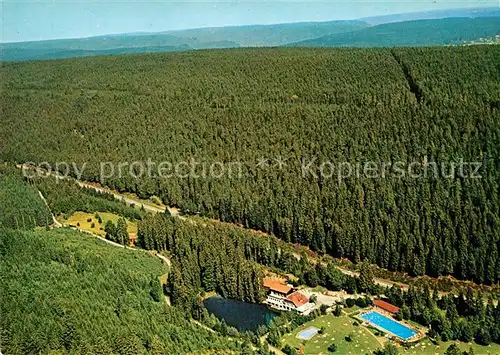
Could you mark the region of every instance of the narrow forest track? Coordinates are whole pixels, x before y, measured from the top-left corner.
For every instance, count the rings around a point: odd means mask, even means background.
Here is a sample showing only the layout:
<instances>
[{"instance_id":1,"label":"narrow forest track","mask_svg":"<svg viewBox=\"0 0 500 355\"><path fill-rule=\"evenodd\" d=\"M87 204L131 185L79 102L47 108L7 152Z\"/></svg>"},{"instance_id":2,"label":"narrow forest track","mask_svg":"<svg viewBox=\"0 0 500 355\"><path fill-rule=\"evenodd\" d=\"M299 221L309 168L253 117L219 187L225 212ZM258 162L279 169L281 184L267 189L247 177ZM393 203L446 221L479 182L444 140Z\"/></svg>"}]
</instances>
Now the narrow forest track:
<instances>
[{"instance_id":1,"label":"narrow forest track","mask_svg":"<svg viewBox=\"0 0 500 355\"><path fill-rule=\"evenodd\" d=\"M128 250L141 251L148 253L148 251L144 249L134 248L117 243L113 241L107 239L99 235L86 230L82 229L72 226L66 225L58 221L52 212L48 203L42 193L38 190L39 195L42 200L45 204L50 213L53 220L53 227L58 228L62 228L67 227L77 231L91 235L108 244L117 247L124 248ZM153 255L154 255L161 259L170 269L171 267L171 260L167 257L155 251ZM87 187L87 184L80 182L76 182L81 186ZM155 212L161 212L159 207L154 211L152 206L151 206L152 210ZM117 195L113 194L117 199L122 198Z\"/></svg>"},{"instance_id":2,"label":"narrow forest track","mask_svg":"<svg viewBox=\"0 0 500 355\"><path fill-rule=\"evenodd\" d=\"M159 207L138 199L131 198L115 192L109 189L103 187L97 186L94 184L84 182L77 180L74 181L81 187L92 189L99 192L113 195L117 199L123 201L128 204L132 204L143 207L146 211L157 213L164 213L166 207Z\"/></svg>"},{"instance_id":3,"label":"narrow forest track","mask_svg":"<svg viewBox=\"0 0 500 355\"><path fill-rule=\"evenodd\" d=\"M398 56L395 49L391 49L391 53L395 60L401 68L403 74L408 85L410 91L415 97L418 104L422 104L424 100L423 92L421 88L415 79L411 69L403 60L403 59Z\"/></svg>"},{"instance_id":4,"label":"narrow forest track","mask_svg":"<svg viewBox=\"0 0 500 355\"><path fill-rule=\"evenodd\" d=\"M126 246L107 239L99 235L86 230L82 229L72 226L61 224L60 222L56 222L59 224L55 227L66 227L72 229L76 231L90 235L108 244L116 247L123 248L129 250L144 252L151 255L150 251L144 249L129 247L131 246ZM171 262L169 258L154 251L153 255L161 259L170 269L171 265Z\"/></svg>"},{"instance_id":5,"label":"narrow forest track","mask_svg":"<svg viewBox=\"0 0 500 355\"><path fill-rule=\"evenodd\" d=\"M375 283L383 287L391 287L394 285L398 286L400 288L405 291L408 291L409 287L409 285L403 283L397 282L392 281L375 277L374 280ZM346 269L339 266L336 266L337 269L343 273L349 276L355 277L359 277L360 273L361 272Z\"/></svg>"},{"instance_id":6,"label":"narrow forest track","mask_svg":"<svg viewBox=\"0 0 500 355\"><path fill-rule=\"evenodd\" d=\"M42 193L38 190L39 195L42 200L46 206L51 215L53 221L53 225L56 227L62 227L62 224L58 221L57 220L52 212L48 203Z\"/></svg>"},{"instance_id":7,"label":"narrow forest track","mask_svg":"<svg viewBox=\"0 0 500 355\"><path fill-rule=\"evenodd\" d=\"M216 332L215 330L209 327L194 319L191 319L191 322L201 327L210 332L215 334Z\"/></svg>"},{"instance_id":8,"label":"narrow forest track","mask_svg":"<svg viewBox=\"0 0 500 355\"><path fill-rule=\"evenodd\" d=\"M160 206L148 201L144 201L137 198L130 197L102 186L100 184L83 181L68 176L64 176L55 171L48 172L44 169L28 164L17 164L16 167L24 171L35 170L39 177L46 177L50 175L57 179L72 181L81 187L91 189L101 193L106 193L112 195L116 199L124 202L128 204L132 204L143 207L147 211L157 213L164 213L167 208L171 215L178 216L180 212L174 208L170 208L166 206ZM27 174L24 176L32 176ZM45 199L43 199L46 203Z\"/></svg>"}]
</instances>

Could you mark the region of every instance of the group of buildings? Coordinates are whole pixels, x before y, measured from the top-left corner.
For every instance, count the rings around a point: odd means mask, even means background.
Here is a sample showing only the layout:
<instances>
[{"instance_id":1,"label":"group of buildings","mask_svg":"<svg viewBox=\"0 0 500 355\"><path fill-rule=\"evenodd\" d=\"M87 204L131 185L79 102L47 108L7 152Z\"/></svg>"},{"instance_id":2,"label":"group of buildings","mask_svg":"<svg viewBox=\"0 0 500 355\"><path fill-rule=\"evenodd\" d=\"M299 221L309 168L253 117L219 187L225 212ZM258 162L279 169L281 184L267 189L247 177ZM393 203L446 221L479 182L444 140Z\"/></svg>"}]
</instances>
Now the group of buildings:
<instances>
[{"instance_id":1,"label":"group of buildings","mask_svg":"<svg viewBox=\"0 0 500 355\"><path fill-rule=\"evenodd\" d=\"M265 303L272 308L283 311L294 311L306 315L314 308L315 304L309 301L308 297L299 291L294 291L294 287L286 283L281 279L275 278L265 278L263 281L263 286L267 293L267 297Z\"/></svg>"},{"instance_id":2,"label":"group of buildings","mask_svg":"<svg viewBox=\"0 0 500 355\"><path fill-rule=\"evenodd\" d=\"M315 304L309 301L308 297L299 291L295 290L293 286L278 278L265 278L263 281L263 286L267 293L267 297L264 303L275 309L285 311L295 311L302 314L306 314L312 310ZM373 304L374 308L395 315L399 312L399 308L389 303L382 300L374 299Z\"/></svg>"},{"instance_id":3,"label":"group of buildings","mask_svg":"<svg viewBox=\"0 0 500 355\"><path fill-rule=\"evenodd\" d=\"M394 319L395 315L401 310L398 307L383 300L377 299L373 299L373 306L357 315L360 321L365 325L370 325L378 329L397 340L398 342L407 343L418 341L426 335L423 332L403 322L400 322ZM305 294L298 290L295 290L293 286L285 282L284 279L276 277L268 278L263 279L263 286L267 293L265 304L274 309L281 311L294 311L303 315L308 315L316 306Z\"/></svg>"}]
</instances>

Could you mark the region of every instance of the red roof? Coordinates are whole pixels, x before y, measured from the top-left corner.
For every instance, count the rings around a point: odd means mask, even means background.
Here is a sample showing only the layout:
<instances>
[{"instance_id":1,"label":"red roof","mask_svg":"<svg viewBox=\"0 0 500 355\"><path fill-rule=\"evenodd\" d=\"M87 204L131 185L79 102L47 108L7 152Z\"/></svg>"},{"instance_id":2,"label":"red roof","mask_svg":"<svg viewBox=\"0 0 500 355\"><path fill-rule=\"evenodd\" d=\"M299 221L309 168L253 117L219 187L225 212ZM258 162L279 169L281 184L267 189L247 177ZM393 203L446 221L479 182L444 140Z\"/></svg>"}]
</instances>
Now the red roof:
<instances>
[{"instance_id":1,"label":"red roof","mask_svg":"<svg viewBox=\"0 0 500 355\"><path fill-rule=\"evenodd\" d=\"M375 300L373 301L374 305L387 311L391 313L395 314L399 312L399 308L389 303L382 300Z\"/></svg>"},{"instance_id":2,"label":"red roof","mask_svg":"<svg viewBox=\"0 0 500 355\"><path fill-rule=\"evenodd\" d=\"M285 284L281 281L276 279L271 279L267 278L263 280L263 286L273 291L285 294L288 294L292 289L293 288Z\"/></svg>"},{"instance_id":3,"label":"red roof","mask_svg":"<svg viewBox=\"0 0 500 355\"><path fill-rule=\"evenodd\" d=\"M297 308L309 302L308 298L299 292L294 292L287 297L287 301L288 300L294 303L295 307L297 307Z\"/></svg>"}]
</instances>

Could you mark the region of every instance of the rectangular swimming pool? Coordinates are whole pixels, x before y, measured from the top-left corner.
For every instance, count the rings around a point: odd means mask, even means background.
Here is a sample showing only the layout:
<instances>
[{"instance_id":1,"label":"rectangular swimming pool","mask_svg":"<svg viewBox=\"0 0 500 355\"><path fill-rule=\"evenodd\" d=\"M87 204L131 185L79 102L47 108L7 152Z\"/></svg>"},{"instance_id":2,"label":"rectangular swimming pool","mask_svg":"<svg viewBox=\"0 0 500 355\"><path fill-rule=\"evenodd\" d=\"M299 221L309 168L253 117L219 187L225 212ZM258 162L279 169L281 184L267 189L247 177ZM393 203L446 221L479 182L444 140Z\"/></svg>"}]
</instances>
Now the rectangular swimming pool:
<instances>
[{"instance_id":1,"label":"rectangular swimming pool","mask_svg":"<svg viewBox=\"0 0 500 355\"><path fill-rule=\"evenodd\" d=\"M418 333L410 328L400 323L375 311L371 311L360 316L361 318L374 325L404 340L406 340L412 337Z\"/></svg>"},{"instance_id":2,"label":"rectangular swimming pool","mask_svg":"<svg viewBox=\"0 0 500 355\"><path fill-rule=\"evenodd\" d=\"M311 326L299 332L296 337L299 339L306 340L308 340L315 336L319 331L319 329L315 327Z\"/></svg>"}]
</instances>

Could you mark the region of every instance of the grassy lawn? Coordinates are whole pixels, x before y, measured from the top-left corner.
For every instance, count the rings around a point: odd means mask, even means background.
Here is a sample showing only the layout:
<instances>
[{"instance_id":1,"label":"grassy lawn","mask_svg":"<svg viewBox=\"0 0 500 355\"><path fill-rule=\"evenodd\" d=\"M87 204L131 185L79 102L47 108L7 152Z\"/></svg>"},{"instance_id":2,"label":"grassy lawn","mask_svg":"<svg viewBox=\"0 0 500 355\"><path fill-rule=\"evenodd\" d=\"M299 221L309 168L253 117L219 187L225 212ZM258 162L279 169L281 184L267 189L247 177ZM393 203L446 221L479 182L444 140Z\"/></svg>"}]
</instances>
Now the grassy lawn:
<instances>
[{"instance_id":1,"label":"grassy lawn","mask_svg":"<svg viewBox=\"0 0 500 355\"><path fill-rule=\"evenodd\" d=\"M152 207L163 208L167 207L162 201L159 197L153 196L148 200L142 199L140 199L137 195L133 193L125 192L121 193L117 191L113 191L118 194L134 200L136 200L141 203L139 204L135 204L136 209L137 208L141 208L141 204L150 206Z\"/></svg>"},{"instance_id":2,"label":"grassy lawn","mask_svg":"<svg viewBox=\"0 0 500 355\"><path fill-rule=\"evenodd\" d=\"M317 286L313 288L312 287L311 291L322 293L328 290L325 287L321 286Z\"/></svg>"},{"instance_id":3,"label":"grassy lawn","mask_svg":"<svg viewBox=\"0 0 500 355\"><path fill-rule=\"evenodd\" d=\"M360 354L370 353L380 347L380 345L374 336L368 332L368 330L361 326L353 326L354 320L346 316L336 317L331 314L319 317L297 328L293 332L282 337L283 345L288 344L291 346L304 350L304 354L329 354L327 349L333 342L337 347L337 354L351 354L355 355ZM311 326L319 328L324 327L325 329L324 334L318 334L309 340L305 341L296 338L297 333ZM351 335L353 341L349 342L344 339L347 335Z\"/></svg>"},{"instance_id":4,"label":"grassy lawn","mask_svg":"<svg viewBox=\"0 0 500 355\"><path fill-rule=\"evenodd\" d=\"M437 345L433 344L430 340L424 339L420 344L413 348L408 349L404 351L402 349L401 353L407 354L428 355L440 354L444 354L446 350L454 341L445 342L441 342ZM474 349L474 354L479 355L486 355L490 354L493 355L500 354L500 345L492 343L490 346L483 346L473 343L469 344L460 342L454 342L459 346L462 351L468 351L470 346Z\"/></svg>"},{"instance_id":5,"label":"grassy lawn","mask_svg":"<svg viewBox=\"0 0 500 355\"><path fill-rule=\"evenodd\" d=\"M352 314L356 312L357 311L361 310L362 308L358 307L360 306L355 305L349 308L345 308L341 309L346 313L349 314Z\"/></svg>"},{"instance_id":6,"label":"grassy lawn","mask_svg":"<svg viewBox=\"0 0 500 355\"><path fill-rule=\"evenodd\" d=\"M370 354L381 346L376 339L364 326L353 326L354 320L344 315L337 317L330 314L320 317L297 328L292 333L286 334L282 337L282 345L288 344L293 347L304 350L304 354L329 354L327 349L330 344L334 343L337 347L336 354L348 354L357 355ZM454 341L441 342L437 345L433 344L429 339L425 338L419 344L408 349L400 348L400 354L429 355L444 354L446 350ZM493 343L489 346L482 346L474 343L468 344L469 343L454 342L459 346L462 351L467 351L471 345L476 355L495 355L500 354L500 345ZM324 327L326 331L322 334L318 334L309 340L304 341L296 338L297 333L311 326L319 328ZM352 335L352 342L347 342L344 338L348 335Z\"/></svg>"},{"instance_id":7,"label":"grassy lawn","mask_svg":"<svg viewBox=\"0 0 500 355\"><path fill-rule=\"evenodd\" d=\"M104 227L107 221L110 220L116 224L120 216L112 213L104 212L98 212L102 220L102 224L99 224L94 214L82 212L76 212L67 219L63 221L63 223L72 226L88 231L101 236L105 236ZM127 220L127 229L129 233L137 233L137 222L132 222ZM94 227L92 229L92 223L94 223ZM90 223L87 219L91 219Z\"/></svg>"}]
</instances>

